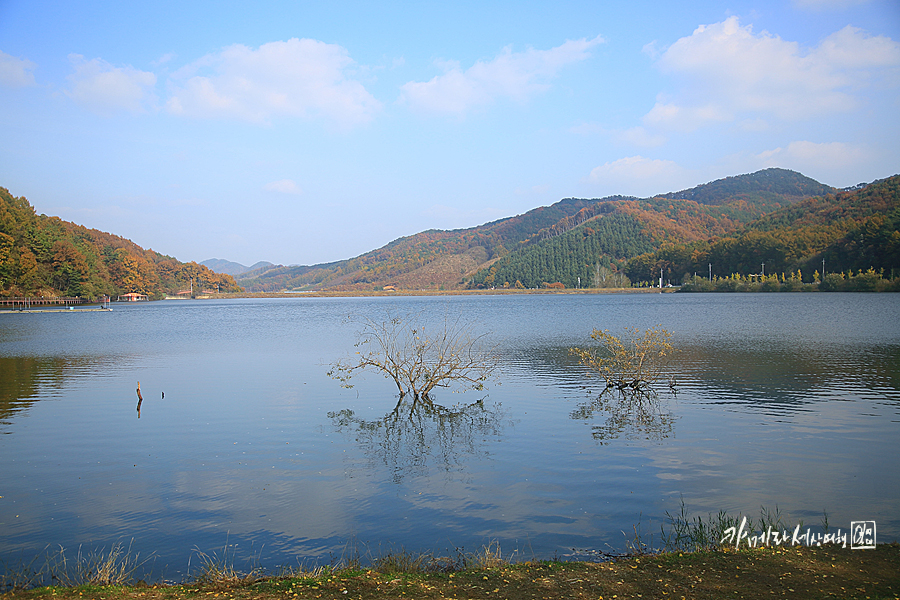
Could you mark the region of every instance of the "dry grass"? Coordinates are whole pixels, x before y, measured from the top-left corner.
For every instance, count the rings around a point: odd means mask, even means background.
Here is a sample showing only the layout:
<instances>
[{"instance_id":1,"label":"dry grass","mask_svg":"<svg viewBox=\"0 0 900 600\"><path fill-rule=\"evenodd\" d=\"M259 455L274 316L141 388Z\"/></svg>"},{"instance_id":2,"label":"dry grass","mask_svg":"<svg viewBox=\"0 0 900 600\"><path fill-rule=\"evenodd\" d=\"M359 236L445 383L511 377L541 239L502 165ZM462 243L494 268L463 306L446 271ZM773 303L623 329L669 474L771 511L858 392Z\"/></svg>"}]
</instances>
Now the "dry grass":
<instances>
[{"instance_id":1,"label":"dry grass","mask_svg":"<svg viewBox=\"0 0 900 600\"><path fill-rule=\"evenodd\" d=\"M505 598L515 600L535 599L686 598L697 600L712 600L726 597L811 599L830 598L900 598L900 545L893 544L862 551L832 547L812 548L766 548L753 550L654 554L601 563L534 561L520 563L496 562L500 549L493 544L479 552L492 566L449 572L383 573L373 569L327 568L314 572L295 572L282 577L267 577L254 582L240 581L228 586L205 587L193 581L190 585L117 587L85 585L73 588L43 588L9 593L9 600L34 600L41 598L72 600L88 598L134 600L195 600L202 597L212 600L336 599L383 600L402 598L445 599Z\"/></svg>"},{"instance_id":2,"label":"dry grass","mask_svg":"<svg viewBox=\"0 0 900 600\"><path fill-rule=\"evenodd\" d=\"M71 587L86 585L101 586L119 586L133 583L139 571L151 562L152 556L141 560L139 553L133 552L131 542L127 547L120 542L115 542L108 551L102 548L86 551L80 545L73 557L69 557L61 545L58 550L51 550L47 547L28 562L23 561L4 563L0 575L0 593L27 589L31 587L50 584Z\"/></svg>"}]
</instances>

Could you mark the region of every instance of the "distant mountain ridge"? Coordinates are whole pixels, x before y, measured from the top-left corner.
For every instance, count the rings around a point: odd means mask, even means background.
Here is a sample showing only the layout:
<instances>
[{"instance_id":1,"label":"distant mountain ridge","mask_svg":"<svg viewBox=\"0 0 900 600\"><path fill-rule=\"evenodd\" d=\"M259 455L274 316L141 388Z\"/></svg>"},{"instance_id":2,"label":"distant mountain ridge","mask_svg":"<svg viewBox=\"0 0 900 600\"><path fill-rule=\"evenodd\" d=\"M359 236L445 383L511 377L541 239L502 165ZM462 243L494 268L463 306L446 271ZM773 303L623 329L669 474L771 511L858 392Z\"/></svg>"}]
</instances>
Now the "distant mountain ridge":
<instances>
[{"instance_id":1,"label":"distant mountain ridge","mask_svg":"<svg viewBox=\"0 0 900 600\"><path fill-rule=\"evenodd\" d=\"M199 263L218 273L222 273L234 276L249 272L263 269L267 267L274 267L274 264L266 261L260 261L248 267L238 263L222 259L214 258L205 260Z\"/></svg>"},{"instance_id":2,"label":"distant mountain ridge","mask_svg":"<svg viewBox=\"0 0 900 600\"><path fill-rule=\"evenodd\" d=\"M662 198L674 199L693 200L701 204L714 205L721 205L742 197L746 198L769 199L778 200L786 197L797 199L823 195L835 191L832 187L818 182L799 173L782 169L771 168L753 173L729 177L684 190L661 195Z\"/></svg>"},{"instance_id":3,"label":"distant mountain ridge","mask_svg":"<svg viewBox=\"0 0 900 600\"><path fill-rule=\"evenodd\" d=\"M550 205L468 229L454 230L431 230L394 240L383 247L350 259L327 264L271 268L264 272L238 276L239 284L253 291L275 291L283 289L331 289L343 291L377 290L389 285L399 289L455 289L519 283L531 287L558 280L551 277L558 270L532 249L591 221L605 221L603 226L590 225L592 240L566 242L580 247L563 249L559 252L596 254L569 268L575 286L580 276L583 281L600 266L615 271L623 270L628 259L668 243L698 241L713 235L724 235L764 215L805 199L837 190L793 171L774 168L754 173L721 179L689 189L646 198L619 196L592 199L566 198ZM496 277L496 270L513 263L531 264L528 281ZM496 263L495 278L490 280L490 270Z\"/></svg>"}]
</instances>

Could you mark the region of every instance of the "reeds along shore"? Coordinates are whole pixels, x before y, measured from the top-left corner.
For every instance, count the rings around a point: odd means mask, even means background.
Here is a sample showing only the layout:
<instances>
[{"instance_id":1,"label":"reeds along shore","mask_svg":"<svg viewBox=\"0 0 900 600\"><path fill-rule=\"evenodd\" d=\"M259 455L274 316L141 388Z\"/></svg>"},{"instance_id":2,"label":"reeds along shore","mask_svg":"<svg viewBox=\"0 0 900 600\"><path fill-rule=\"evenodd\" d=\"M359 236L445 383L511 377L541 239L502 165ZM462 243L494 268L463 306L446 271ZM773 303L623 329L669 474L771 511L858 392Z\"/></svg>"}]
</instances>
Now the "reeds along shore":
<instances>
[{"instance_id":1,"label":"reeds along shore","mask_svg":"<svg viewBox=\"0 0 900 600\"><path fill-rule=\"evenodd\" d=\"M138 561L130 561L124 570L115 566L124 562L125 556L114 551L88 560L93 577L83 583L65 577L53 582L50 588L27 589L25 585L11 586L5 578L4 598L74 600L89 598L133 600L189 600L207 596L214 600L357 598L372 600L407 598L445 599L450 598L666 598L718 599L723 597L812 599L825 597L896 598L900 593L900 545L895 543L864 552L832 547L777 548L633 554L599 562L556 560L513 560L499 556L499 546L492 544L465 559L434 559L433 555L390 551L365 564L357 554L341 558L334 566L284 568L268 575L256 569L240 573L229 562L227 550L220 555L197 553L197 569L183 583L126 581ZM68 563L66 573L75 567Z\"/></svg>"},{"instance_id":2,"label":"reeds along shore","mask_svg":"<svg viewBox=\"0 0 900 600\"><path fill-rule=\"evenodd\" d=\"M900 594L900 544L881 544L874 550L856 550L836 544L800 545L785 542L773 545L736 544L728 533L739 526L748 532L785 531L789 529L780 511L761 508L758 518L720 513L706 517L689 515L683 502L678 513L666 513L666 523L657 532L638 523L625 541L625 553L585 550L540 561L525 547L504 554L498 541L491 541L472 553L458 547L444 556L428 552L412 553L401 547L365 545L352 541L326 565L299 564L267 570L259 565L259 556L237 557L236 546L226 542L220 550L205 552L195 548L181 582L166 581L155 575L155 556L141 557L130 544L115 543L108 549L86 551L80 547L72 555L63 548L45 550L29 560L0 562L0 593L18 597L43 586L53 586L54 597L82 598L85 590L96 592L115 586L120 596L144 597L147 588L167 589L166 598L205 590L243 590L244 597L282 597L288 586L294 597L318 597L311 592L341 585L368 591L367 598L395 598L396 582L419 583L429 580L430 590L458 594L457 583L491 581L490 591L467 584L471 593L507 591L507 597L534 597L523 594L527 589L545 595L552 588L559 588L556 597L575 597L561 594L566 582L594 580L592 593L608 594L625 592L623 574L632 576L632 592L657 597L663 591L671 595L681 585L695 598L718 598L724 587L710 583L719 580L735 585L734 590L750 597L771 593L776 580L788 597L820 597L827 594L820 584L843 589L852 580L890 598ZM831 532L826 513L816 529ZM804 586L808 596L787 594ZM710 586L708 595L701 594L704 578ZM644 582L637 576L643 572L651 578ZM795 581L788 576L794 569L799 573ZM418 597L447 597L424 593ZM757 580L748 578L757 570ZM309 595L297 596L304 589Z\"/></svg>"}]
</instances>

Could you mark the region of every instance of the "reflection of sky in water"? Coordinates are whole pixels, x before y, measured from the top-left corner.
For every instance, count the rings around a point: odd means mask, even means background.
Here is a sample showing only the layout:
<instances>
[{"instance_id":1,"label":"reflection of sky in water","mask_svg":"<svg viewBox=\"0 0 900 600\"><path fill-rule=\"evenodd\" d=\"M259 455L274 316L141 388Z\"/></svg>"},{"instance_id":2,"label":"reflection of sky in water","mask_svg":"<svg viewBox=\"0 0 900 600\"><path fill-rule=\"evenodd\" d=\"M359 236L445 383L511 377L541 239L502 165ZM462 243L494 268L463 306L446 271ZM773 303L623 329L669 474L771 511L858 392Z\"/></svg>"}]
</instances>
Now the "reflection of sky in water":
<instances>
[{"instance_id":1,"label":"reflection of sky in water","mask_svg":"<svg viewBox=\"0 0 900 600\"><path fill-rule=\"evenodd\" d=\"M274 565L339 551L348 540L441 550L499 539L505 547L545 556L577 547L620 548L637 521L645 525L679 509L682 496L693 515L726 510L756 514L760 505L780 507L789 521L816 524L825 508L834 528L852 520L877 519L880 540L898 537L900 395L898 389L900 324L897 295L654 295L546 296L382 299L312 299L155 303L90 314L0 315L0 459L5 464L0 503L0 556L53 544L94 546L132 538L143 556L155 550L172 572L184 571L191 548L221 549L226 538ZM345 319L350 313L379 317L387 312L423 311L434 322L462 313L483 325L502 346L501 384L489 386L483 414L448 437L433 417L404 433L403 443L384 446L397 437L362 434L359 427L381 423L396 401L394 384L374 374L361 377L349 391L325 376L326 364L352 348L354 326ZM583 412L595 399L596 385L567 353L567 347L585 343L592 328L648 327L659 324L675 332L679 394L660 394L660 410L672 417L670 432L655 436L639 429L601 440L594 437L605 415ZM439 394L436 399L446 406L474 403L485 393ZM338 423L327 415L352 410L355 425ZM145 396L139 421L135 412L137 380Z\"/></svg>"}]
</instances>

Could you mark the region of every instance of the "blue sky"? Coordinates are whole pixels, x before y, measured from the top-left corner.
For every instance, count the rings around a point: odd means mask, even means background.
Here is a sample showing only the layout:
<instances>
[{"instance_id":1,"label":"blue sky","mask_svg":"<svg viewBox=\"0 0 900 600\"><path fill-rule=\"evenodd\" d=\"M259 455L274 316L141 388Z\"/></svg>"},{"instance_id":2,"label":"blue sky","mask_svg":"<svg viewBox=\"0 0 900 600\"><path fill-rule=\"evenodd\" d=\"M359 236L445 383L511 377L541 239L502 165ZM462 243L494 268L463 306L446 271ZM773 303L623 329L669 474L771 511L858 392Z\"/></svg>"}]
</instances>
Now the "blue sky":
<instances>
[{"instance_id":1,"label":"blue sky","mask_svg":"<svg viewBox=\"0 0 900 600\"><path fill-rule=\"evenodd\" d=\"M772 166L794 169L827 184L842 187L900 173L900 3L895 0L796 0L792 1L364 3L360 2L59 2L0 0L0 186L29 199L37 211L123 236L184 261L223 258L248 265L263 259L282 264L310 264L348 258L422 230L470 227L569 197L650 196Z\"/></svg>"}]
</instances>

